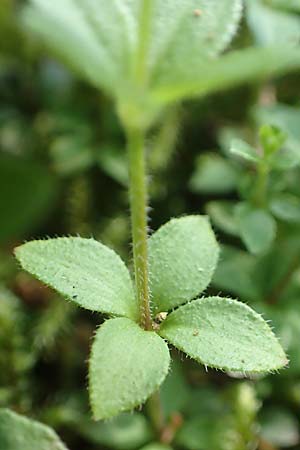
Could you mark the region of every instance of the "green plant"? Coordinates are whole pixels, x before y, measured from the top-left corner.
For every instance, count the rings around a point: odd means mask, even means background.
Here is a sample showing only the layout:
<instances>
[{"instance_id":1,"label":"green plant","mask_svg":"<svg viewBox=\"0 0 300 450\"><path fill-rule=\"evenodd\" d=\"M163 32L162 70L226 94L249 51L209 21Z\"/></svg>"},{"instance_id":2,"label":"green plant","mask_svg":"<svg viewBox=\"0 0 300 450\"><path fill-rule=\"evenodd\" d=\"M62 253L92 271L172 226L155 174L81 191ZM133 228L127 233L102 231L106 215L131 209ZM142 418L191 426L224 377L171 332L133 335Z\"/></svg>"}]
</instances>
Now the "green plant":
<instances>
[{"instance_id":1,"label":"green plant","mask_svg":"<svg viewBox=\"0 0 300 450\"><path fill-rule=\"evenodd\" d=\"M147 222L147 193L145 151L147 133L155 124L163 119L166 107L185 98L204 95L235 84L300 66L299 51L292 49L250 49L217 57L229 43L238 25L241 9L241 1L225 1L195 2L191 0L171 2L162 1L102 2L87 0L79 2L35 0L25 13L25 20L58 53L87 80L113 97L127 138L135 286L131 284L130 274L118 256L111 250L93 239L63 238L30 242L18 248L15 253L23 268L72 301L88 309L101 312L111 317L97 331L92 350L90 366L90 393L93 412L96 419L108 418L137 406L149 398L149 410L156 430L162 427L157 407L159 403L156 392L167 374L170 356L164 338L202 364L226 370L250 373L276 370L288 363L286 357L266 322L246 305L226 298L214 297L194 300L210 283L218 258L218 247L207 217L191 216L171 220L148 239Z\"/></svg>"}]
</instances>

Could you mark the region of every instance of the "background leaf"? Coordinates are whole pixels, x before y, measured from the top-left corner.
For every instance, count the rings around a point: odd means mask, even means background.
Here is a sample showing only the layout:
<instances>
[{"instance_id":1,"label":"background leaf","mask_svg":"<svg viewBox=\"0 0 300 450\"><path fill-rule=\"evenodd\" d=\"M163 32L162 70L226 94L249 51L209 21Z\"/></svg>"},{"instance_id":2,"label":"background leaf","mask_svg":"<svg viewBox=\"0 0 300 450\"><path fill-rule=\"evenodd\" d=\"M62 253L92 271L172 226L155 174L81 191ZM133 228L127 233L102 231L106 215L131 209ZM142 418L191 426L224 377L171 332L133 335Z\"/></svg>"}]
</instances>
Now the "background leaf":
<instances>
[{"instance_id":1,"label":"background leaf","mask_svg":"<svg viewBox=\"0 0 300 450\"><path fill-rule=\"evenodd\" d=\"M278 447L290 447L295 446L299 444L300 438L297 418L293 416L290 412L282 408L270 407L264 411L261 417L262 428L261 431L261 436L269 443Z\"/></svg>"},{"instance_id":2,"label":"background leaf","mask_svg":"<svg viewBox=\"0 0 300 450\"><path fill-rule=\"evenodd\" d=\"M0 409L0 448L4 450L67 450L65 446L53 430L45 425L21 416L13 412L6 409Z\"/></svg>"},{"instance_id":3,"label":"background leaf","mask_svg":"<svg viewBox=\"0 0 300 450\"><path fill-rule=\"evenodd\" d=\"M300 50L277 46L279 47L257 48L248 48L241 51L233 51L219 58L208 63L203 64L197 76L194 75L190 80L183 83L179 81L170 82L156 86L153 90L153 98L157 101L163 103L178 101L187 97L199 97L214 93L231 87L235 87L239 84L248 83L255 80L259 80L291 71L299 69L300 65Z\"/></svg>"},{"instance_id":4,"label":"background leaf","mask_svg":"<svg viewBox=\"0 0 300 450\"><path fill-rule=\"evenodd\" d=\"M276 223L273 217L268 212L263 209L255 208L246 203L239 203L235 209L235 216L241 237L249 251L254 254L262 253L268 250L275 238L276 232Z\"/></svg>"},{"instance_id":5,"label":"background leaf","mask_svg":"<svg viewBox=\"0 0 300 450\"><path fill-rule=\"evenodd\" d=\"M150 279L152 299L154 305L155 311L166 311L190 300L200 293L207 287L210 282L218 260L219 247L208 219L206 216L188 216L177 219L173 219L163 226L149 238L149 253Z\"/></svg>"},{"instance_id":6,"label":"background leaf","mask_svg":"<svg viewBox=\"0 0 300 450\"><path fill-rule=\"evenodd\" d=\"M298 197L291 194L278 194L272 198L270 204L270 208L275 217L281 220L296 224L300 224L300 200Z\"/></svg>"},{"instance_id":7,"label":"background leaf","mask_svg":"<svg viewBox=\"0 0 300 450\"><path fill-rule=\"evenodd\" d=\"M238 236L239 232L238 233L238 228L234 216L234 212L235 202L231 201L223 200L210 201L206 205L206 211L215 226L220 229L224 232L234 236Z\"/></svg>"},{"instance_id":8,"label":"background leaf","mask_svg":"<svg viewBox=\"0 0 300 450\"><path fill-rule=\"evenodd\" d=\"M106 321L98 330L92 347L89 376L91 406L95 419L104 419L112 417L124 411L131 410L145 402L149 396L155 392L164 380L168 372L170 356L167 345L155 332L145 331L129 319L119 318Z\"/></svg>"},{"instance_id":9,"label":"background leaf","mask_svg":"<svg viewBox=\"0 0 300 450\"><path fill-rule=\"evenodd\" d=\"M260 0L247 0L247 18L248 24L253 33L258 44L265 46L276 44L282 45L284 41L288 44L298 45L300 38L300 18L294 14L290 14L286 12L280 11L266 5Z\"/></svg>"},{"instance_id":10,"label":"background leaf","mask_svg":"<svg viewBox=\"0 0 300 450\"><path fill-rule=\"evenodd\" d=\"M106 447L122 450L130 450L139 448L148 442L153 438L151 428L145 416L140 413L124 413L108 422L98 423L100 422L88 421L80 426L80 430L81 434L89 439L94 443L103 445Z\"/></svg>"},{"instance_id":11,"label":"background leaf","mask_svg":"<svg viewBox=\"0 0 300 450\"><path fill-rule=\"evenodd\" d=\"M1 216L0 241L10 238L21 237L41 223L50 211L55 201L57 190L57 180L42 166L32 161L26 160L8 155L1 154L0 161L0 206Z\"/></svg>"},{"instance_id":12,"label":"background leaf","mask_svg":"<svg viewBox=\"0 0 300 450\"><path fill-rule=\"evenodd\" d=\"M212 282L213 286L226 292L240 297L246 300L257 300L259 297L259 291L255 282L253 275L254 270L256 266L256 260L254 256L245 251L240 250L234 247L222 244L219 263L214 274Z\"/></svg>"},{"instance_id":13,"label":"background leaf","mask_svg":"<svg viewBox=\"0 0 300 450\"><path fill-rule=\"evenodd\" d=\"M210 194L219 194L224 195L234 190L236 186L238 178L238 172L232 163L224 158L223 158L217 154L211 153L207 153L199 156L196 161L196 169L189 183L191 190L195 192Z\"/></svg>"},{"instance_id":14,"label":"background leaf","mask_svg":"<svg viewBox=\"0 0 300 450\"><path fill-rule=\"evenodd\" d=\"M244 141L240 139L234 139L231 145L230 152L234 155L240 158L253 163L257 163L261 159L259 154L257 150Z\"/></svg>"},{"instance_id":15,"label":"background leaf","mask_svg":"<svg viewBox=\"0 0 300 450\"><path fill-rule=\"evenodd\" d=\"M276 126L286 133L287 139L282 149L274 155L271 162L275 169L280 170L286 170L300 165L300 131L299 127L300 113L300 108L278 103L274 105L264 106L256 106L253 110L253 114L255 119L258 124L262 125L267 123L271 125Z\"/></svg>"},{"instance_id":16,"label":"background leaf","mask_svg":"<svg viewBox=\"0 0 300 450\"><path fill-rule=\"evenodd\" d=\"M95 240L76 237L41 240L29 242L17 248L14 253L21 264L22 268L70 300L87 309L115 315L126 316L137 319L137 306L129 273L121 258L112 250Z\"/></svg>"},{"instance_id":17,"label":"background leaf","mask_svg":"<svg viewBox=\"0 0 300 450\"><path fill-rule=\"evenodd\" d=\"M175 346L202 364L208 366L231 371L248 372L266 372L278 369L287 364L287 360L283 350L266 322L256 313L246 305L237 301L218 297L208 297L210 298L196 300L179 308L168 316L160 328L160 334Z\"/></svg>"}]
</instances>

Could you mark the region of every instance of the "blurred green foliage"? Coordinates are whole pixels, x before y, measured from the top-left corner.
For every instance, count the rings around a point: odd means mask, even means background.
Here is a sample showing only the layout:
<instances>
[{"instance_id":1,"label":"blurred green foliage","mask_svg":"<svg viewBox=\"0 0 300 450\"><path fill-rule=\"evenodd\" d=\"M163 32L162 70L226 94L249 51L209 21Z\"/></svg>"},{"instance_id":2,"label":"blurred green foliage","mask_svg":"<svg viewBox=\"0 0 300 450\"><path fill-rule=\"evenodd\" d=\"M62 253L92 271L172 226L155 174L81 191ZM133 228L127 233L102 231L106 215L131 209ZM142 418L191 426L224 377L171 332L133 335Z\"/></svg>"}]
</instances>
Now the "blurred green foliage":
<instances>
[{"instance_id":1,"label":"blurred green foliage","mask_svg":"<svg viewBox=\"0 0 300 450\"><path fill-rule=\"evenodd\" d=\"M89 87L73 75L21 27L18 16L24 1L0 0L0 244L0 407L8 407L46 423L57 430L72 450L107 448L124 450L139 449L167 450L169 446L189 450L299 449L300 391L300 124L299 73L236 89L170 110L165 123L154 127L149 140L149 162L151 170L152 226L154 230L170 217L188 213L208 212L223 245L221 261L209 292L216 295L219 289L242 298L270 318L290 358L290 367L275 376L244 380L230 374L215 374L175 355L177 360L162 390L163 408L168 424L159 444L144 413L126 414L110 422L94 423L89 418L86 384L86 361L96 320L93 315L60 301L51 291L20 272L12 258L12 249L24 240L47 235L91 235L112 247L130 262L128 205L126 192L127 170L123 136L110 99ZM238 49L251 42L261 47L271 43L300 42L300 9L298 0L248 0L244 22L233 45Z\"/></svg>"}]
</instances>

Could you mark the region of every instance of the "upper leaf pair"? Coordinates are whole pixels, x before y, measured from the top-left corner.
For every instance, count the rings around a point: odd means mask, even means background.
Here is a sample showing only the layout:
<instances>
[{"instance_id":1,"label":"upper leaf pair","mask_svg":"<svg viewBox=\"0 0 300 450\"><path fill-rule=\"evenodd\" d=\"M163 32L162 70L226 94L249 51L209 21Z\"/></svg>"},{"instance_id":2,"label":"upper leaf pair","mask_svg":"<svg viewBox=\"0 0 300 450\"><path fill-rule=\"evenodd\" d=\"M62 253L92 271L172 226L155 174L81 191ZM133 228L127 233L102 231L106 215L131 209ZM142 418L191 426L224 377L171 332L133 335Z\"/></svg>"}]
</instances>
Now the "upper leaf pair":
<instances>
[{"instance_id":1,"label":"upper leaf pair","mask_svg":"<svg viewBox=\"0 0 300 450\"><path fill-rule=\"evenodd\" d=\"M241 16L242 0L156 0L150 2L149 17L145 19L143 12L145 2L140 0L117 0L110 2L103 0L31 0L31 4L25 11L25 22L58 54L71 66L92 84L107 91L119 100L132 98L134 92L138 98L142 93L136 93L135 79L136 69L141 61L145 62L146 79L150 94L150 102L158 105L194 95L201 95L254 78L295 68L300 66L300 52L292 48L252 49L241 52L234 52L216 62L213 58L224 50L230 42L237 28Z\"/></svg>"}]
</instances>

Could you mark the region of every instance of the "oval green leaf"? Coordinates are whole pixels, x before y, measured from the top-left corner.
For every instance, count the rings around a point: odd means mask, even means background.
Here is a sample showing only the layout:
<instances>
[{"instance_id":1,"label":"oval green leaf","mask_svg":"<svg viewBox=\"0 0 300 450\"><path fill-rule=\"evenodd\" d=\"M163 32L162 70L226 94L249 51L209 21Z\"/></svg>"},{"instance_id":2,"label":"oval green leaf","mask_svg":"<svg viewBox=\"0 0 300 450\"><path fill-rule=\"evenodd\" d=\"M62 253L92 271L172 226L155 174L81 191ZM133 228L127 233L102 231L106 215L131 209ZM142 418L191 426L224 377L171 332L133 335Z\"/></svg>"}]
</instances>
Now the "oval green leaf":
<instances>
[{"instance_id":1,"label":"oval green leaf","mask_svg":"<svg viewBox=\"0 0 300 450\"><path fill-rule=\"evenodd\" d=\"M149 243L150 288L155 311L167 311L190 300L199 294L207 287L210 282L218 261L219 249L217 242L209 221L206 216L187 216L177 219L173 219L163 226L150 237Z\"/></svg>"},{"instance_id":2,"label":"oval green leaf","mask_svg":"<svg viewBox=\"0 0 300 450\"><path fill-rule=\"evenodd\" d=\"M48 239L50 240L38 240L26 243L15 250L16 257L21 264L22 268L55 290L68 299L89 310L115 315L126 316L136 320L138 315L138 310L129 273L121 258L112 250L95 240L76 237L64 238Z\"/></svg>"},{"instance_id":3,"label":"oval green leaf","mask_svg":"<svg viewBox=\"0 0 300 450\"><path fill-rule=\"evenodd\" d=\"M0 409L0 450L68 450L53 430L47 426L40 423L21 416L7 409Z\"/></svg>"},{"instance_id":4,"label":"oval green leaf","mask_svg":"<svg viewBox=\"0 0 300 450\"><path fill-rule=\"evenodd\" d=\"M154 4L152 23L149 64L154 85L188 81L199 77L202 67L226 48L234 36L241 17L242 5L242 0L157 0Z\"/></svg>"},{"instance_id":5,"label":"oval green leaf","mask_svg":"<svg viewBox=\"0 0 300 450\"><path fill-rule=\"evenodd\" d=\"M204 299L199 299L179 308L168 316L161 326L160 335L170 341L173 345L204 365L233 372L258 373L268 372L282 368L288 363L287 358L280 344L270 328L262 317L245 304L231 299L216 297L211 297Z\"/></svg>"},{"instance_id":6,"label":"oval green leaf","mask_svg":"<svg viewBox=\"0 0 300 450\"><path fill-rule=\"evenodd\" d=\"M237 205L235 209L235 217L241 238L249 251L254 254L258 254L266 252L270 247L275 239L277 226L275 220L267 210L252 207L251 205L245 202L242 202Z\"/></svg>"},{"instance_id":7,"label":"oval green leaf","mask_svg":"<svg viewBox=\"0 0 300 450\"><path fill-rule=\"evenodd\" d=\"M111 418L122 412L131 410L145 402L149 396L155 392L164 380L168 372L170 357L167 345L155 332L142 330L137 324L128 319L122 318L107 320L98 330L92 348L89 373L90 399L93 413L96 420Z\"/></svg>"},{"instance_id":8,"label":"oval green leaf","mask_svg":"<svg viewBox=\"0 0 300 450\"><path fill-rule=\"evenodd\" d=\"M235 167L230 161L215 153L204 153L197 158L196 163L196 169L189 183L190 188L193 192L205 194L214 194L225 195L236 189L238 178L238 172Z\"/></svg>"}]
</instances>

